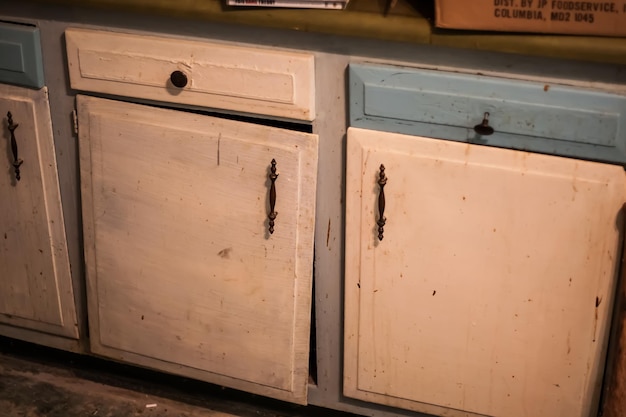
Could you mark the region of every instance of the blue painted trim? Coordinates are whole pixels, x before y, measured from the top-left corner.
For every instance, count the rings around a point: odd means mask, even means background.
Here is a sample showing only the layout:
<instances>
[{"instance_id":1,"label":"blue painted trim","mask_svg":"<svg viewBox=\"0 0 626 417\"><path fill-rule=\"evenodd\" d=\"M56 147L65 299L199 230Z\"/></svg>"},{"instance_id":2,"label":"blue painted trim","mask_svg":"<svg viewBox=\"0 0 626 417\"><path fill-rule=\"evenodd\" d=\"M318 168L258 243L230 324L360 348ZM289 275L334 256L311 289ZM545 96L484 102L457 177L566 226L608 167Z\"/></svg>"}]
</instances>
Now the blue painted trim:
<instances>
[{"instance_id":1,"label":"blue painted trim","mask_svg":"<svg viewBox=\"0 0 626 417\"><path fill-rule=\"evenodd\" d=\"M626 97L587 89L492 77L371 64L351 64L349 70L350 124L355 127L495 146L558 155L626 164ZM482 122L485 111L489 113L489 124L496 130L493 135L481 136L474 133L473 126Z\"/></svg>"},{"instance_id":2,"label":"blue painted trim","mask_svg":"<svg viewBox=\"0 0 626 417\"><path fill-rule=\"evenodd\" d=\"M0 82L39 88L44 86L43 62L42 55L39 29L32 26L17 24L0 22Z\"/></svg>"}]
</instances>

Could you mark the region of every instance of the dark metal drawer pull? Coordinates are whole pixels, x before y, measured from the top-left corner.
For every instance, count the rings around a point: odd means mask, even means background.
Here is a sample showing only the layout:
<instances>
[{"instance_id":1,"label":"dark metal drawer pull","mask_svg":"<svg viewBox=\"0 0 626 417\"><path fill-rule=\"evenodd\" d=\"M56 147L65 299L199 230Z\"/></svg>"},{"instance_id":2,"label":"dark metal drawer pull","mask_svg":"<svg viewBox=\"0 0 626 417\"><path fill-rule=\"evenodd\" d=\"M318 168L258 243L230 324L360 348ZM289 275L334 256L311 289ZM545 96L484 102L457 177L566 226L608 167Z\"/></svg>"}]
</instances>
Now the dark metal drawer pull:
<instances>
[{"instance_id":1,"label":"dark metal drawer pull","mask_svg":"<svg viewBox=\"0 0 626 417\"><path fill-rule=\"evenodd\" d=\"M384 216L385 204L385 200L384 187L387 182L387 178L385 174L385 167L381 163L380 168L378 183L380 188L379 193L378 199L378 203L379 219L377 220L378 230L378 237L381 242L383 240L384 228L386 222L386 218Z\"/></svg>"},{"instance_id":2,"label":"dark metal drawer pull","mask_svg":"<svg viewBox=\"0 0 626 417\"><path fill-rule=\"evenodd\" d=\"M474 126L474 131L478 134L484 136L491 135L494 133L494 129L490 126L489 125L489 113L485 111L484 116L484 117L481 123Z\"/></svg>"},{"instance_id":3,"label":"dark metal drawer pull","mask_svg":"<svg viewBox=\"0 0 626 417\"><path fill-rule=\"evenodd\" d=\"M270 201L270 213L268 214L269 224L269 233L273 234L274 230L275 220L278 214L275 210L276 196L277 198L276 191L275 182L279 174L276 173L276 162L273 158L271 162L271 167L269 177L271 183L269 195Z\"/></svg>"},{"instance_id":4,"label":"dark metal drawer pull","mask_svg":"<svg viewBox=\"0 0 626 417\"><path fill-rule=\"evenodd\" d=\"M19 124L13 122L12 115L10 111L7 113L8 123L8 129L10 133L10 140L11 148L14 160L12 164L14 168L16 181L18 181L21 179L20 172L20 167L23 163L23 160L18 158L18 147L14 131L18 128Z\"/></svg>"}]
</instances>

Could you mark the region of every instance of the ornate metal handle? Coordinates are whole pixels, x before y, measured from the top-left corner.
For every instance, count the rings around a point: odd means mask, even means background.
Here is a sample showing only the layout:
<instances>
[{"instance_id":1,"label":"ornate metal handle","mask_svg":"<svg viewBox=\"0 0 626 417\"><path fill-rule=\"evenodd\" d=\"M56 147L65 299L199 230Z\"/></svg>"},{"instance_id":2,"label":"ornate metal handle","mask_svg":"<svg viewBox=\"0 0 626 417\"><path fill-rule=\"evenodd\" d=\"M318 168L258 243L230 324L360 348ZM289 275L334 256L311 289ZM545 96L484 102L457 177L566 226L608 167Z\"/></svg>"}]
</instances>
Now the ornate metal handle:
<instances>
[{"instance_id":1,"label":"ornate metal handle","mask_svg":"<svg viewBox=\"0 0 626 417\"><path fill-rule=\"evenodd\" d=\"M379 219L377 220L378 230L378 237L381 242L383 239L384 227L386 222L386 218L384 217L385 203L384 187L387 182L387 178L385 174L385 167L381 163L380 168L378 183L380 188L379 193L378 199L378 203Z\"/></svg>"},{"instance_id":2,"label":"ornate metal handle","mask_svg":"<svg viewBox=\"0 0 626 417\"><path fill-rule=\"evenodd\" d=\"M8 123L8 129L10 133L11 148L14 160L12 164L14 168L16 180L18 181L21 179L20 172L20 167L23 163L23 160L18 158L18 148L17 143L14 132L19 125L19 124L13 122L12 115L10 111L7 113Z\"/></svg>"},{"instance_id":3,"label":"ornate metal handle","mask_svg":"<svg viewBox=\"0 0 626 417\"><path fill-rule=\"evenodd\" d=\"M484 117L481 123L474 126L474 131L478 134L483 136L490 135L494 133L494 129L490 126L489 125L489 113L485 111L484 116Z\"/></svg>"},{"instance_id":4,"label":"ornate metal handle","mask_svg":"<svg viewBox=\"0 0 626 417\"><path fill-rule=\"evenodd\" d=\"M276 162L273 158L271 162L271 167L269 177L271 183L269 195L270 199L270 212L268 216L269 222L269 233L273 235L275 222L278 213L275 211L276 195L276 191L275 182L279 174L276 173Z\"/></svg>"}]
</instances>

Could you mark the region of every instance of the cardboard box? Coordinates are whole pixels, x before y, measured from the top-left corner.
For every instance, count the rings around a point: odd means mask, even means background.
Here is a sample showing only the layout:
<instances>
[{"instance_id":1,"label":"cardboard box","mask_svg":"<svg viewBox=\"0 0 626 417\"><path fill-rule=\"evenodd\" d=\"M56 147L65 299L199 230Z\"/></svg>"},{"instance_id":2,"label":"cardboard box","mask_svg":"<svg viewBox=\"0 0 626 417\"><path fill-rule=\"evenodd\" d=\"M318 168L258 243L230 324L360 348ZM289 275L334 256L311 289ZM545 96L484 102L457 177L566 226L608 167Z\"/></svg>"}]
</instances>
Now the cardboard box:
<instances>
[{"instance_id":1,"label":"cardboard box","mask_svg":"<svg viewBox=\"0 0 626 417\"><path fill-rule=\"evenodd\" d=\"M308 8L331 9L343 9L346 7L349 0L227 0L226 4L229 6L265 7L292 8Z\"/></svg>"},{"instance_id":2,"label":"cardboard box","mask_svg":"<svg viewBox=\"0 0 626 417\"><path fill-rule=\"evenodd\" d=\"M592 0L581 1L577 0L436 0L436 26L441 28L504 31L511 32L527 32L596 35L609 36L626 36L626 0L616 0L612 1Z\"/></svg>"}]
</instances>

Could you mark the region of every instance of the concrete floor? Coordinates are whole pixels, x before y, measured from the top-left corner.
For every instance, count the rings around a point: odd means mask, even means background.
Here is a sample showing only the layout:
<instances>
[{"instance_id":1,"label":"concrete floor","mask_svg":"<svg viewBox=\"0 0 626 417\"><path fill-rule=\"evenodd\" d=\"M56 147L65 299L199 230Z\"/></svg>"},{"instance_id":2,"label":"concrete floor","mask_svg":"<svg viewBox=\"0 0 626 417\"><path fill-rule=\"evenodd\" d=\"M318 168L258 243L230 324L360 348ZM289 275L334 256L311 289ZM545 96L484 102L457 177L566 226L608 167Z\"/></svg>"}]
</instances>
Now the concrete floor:
<instances>
[{"instance_id":1,"label":"concrete floor","mask_svg":"<svg viewBox=\"0 0 626 417\"><path fill-rule=\"evenodd\" d=\"M346 417L352 415L311 407L302 407L222 388L209 384L132 367L90 357L62 352L0 337L0 416L5 417L230 417Z\"/></svg>"}]
</instances>

